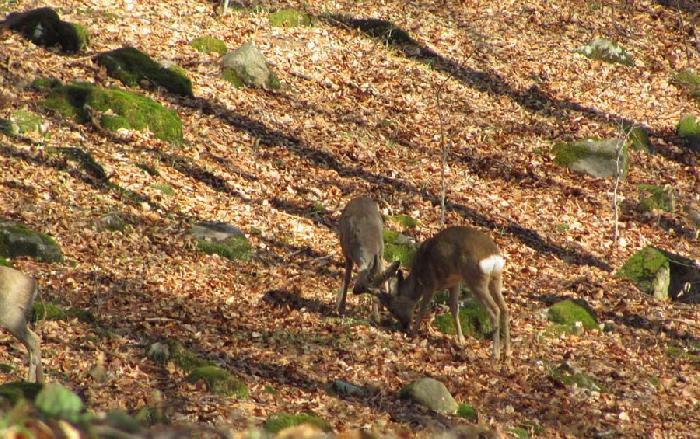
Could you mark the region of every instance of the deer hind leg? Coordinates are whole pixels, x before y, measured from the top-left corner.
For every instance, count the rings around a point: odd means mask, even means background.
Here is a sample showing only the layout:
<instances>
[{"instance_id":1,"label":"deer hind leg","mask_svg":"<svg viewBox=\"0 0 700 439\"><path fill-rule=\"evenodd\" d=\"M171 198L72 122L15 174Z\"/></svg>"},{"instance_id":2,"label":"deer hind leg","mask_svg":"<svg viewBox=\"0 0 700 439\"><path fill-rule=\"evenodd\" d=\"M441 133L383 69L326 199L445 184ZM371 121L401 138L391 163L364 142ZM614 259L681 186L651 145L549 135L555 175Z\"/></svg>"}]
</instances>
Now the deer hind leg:
<instances>
[{"instance_id":1,"label":"deer hind leg","mask_svg":"<svg viewBox=\"0 0 700 439\"><path fill-rule=\"evenodd\" d=\"M500 311L499 307L492 297L489 291L489 277L485 276L484 278L470 286L470 288L475 298L486 308L493 326L493 360L500 360Z\"/></svg>"},{"instance_id":2,"label":"deer hind leg","mask_svg":"<svg viewBox=\"0 0 700 439\"><path fill-rule=\"evenodd\" d=\"M24 323L16 327L8 328L13 335L24 344L28 352L29 359L29 363L27 379L28 382L43 382L43 370L42 366L40 345L38 336L32 331L29 328L26 323Z\"/></svg>"},{"instance_id":3,"label":"deer hind leg","mask_svg":"<svg viewBox=\"0 0 700 439\"><path fill-rule=\"evenodd\" d=\"M461 294L460 286L458 285L449 289L449 307L453 318L455 323L457 344L459 345L463 345L465 340L463 334L459 314L459 301Z\"/></svg>"},{"instance_id":4,"label":"deer hind leg","mask_svg":"<svg viewBox=\"0 0 700 439\"><path fill-rule=\"evenodd\" d=\"M344 315L345 311L346 305L347 290L351 279L352 273L353 263L350 258L346 258L345 267L345 272L342 285L337 295L336 306L336 310L340 315Z\"/></svg>"},{"instance_id":5,"label":"deer hind leg","mask_svg":"<svg viewBox=\"0 0 700 439\"><path fill-rule=\"evenodd\" d=\"M502 293L502 272L494 272L489 283L489 288L491 296L497 305L500 311L500 317L501 319L500 324L503 334L505 349L505 358L510 359L512 352L510 334L510 318L508 309Z\"/></svg>"}]
</instances>

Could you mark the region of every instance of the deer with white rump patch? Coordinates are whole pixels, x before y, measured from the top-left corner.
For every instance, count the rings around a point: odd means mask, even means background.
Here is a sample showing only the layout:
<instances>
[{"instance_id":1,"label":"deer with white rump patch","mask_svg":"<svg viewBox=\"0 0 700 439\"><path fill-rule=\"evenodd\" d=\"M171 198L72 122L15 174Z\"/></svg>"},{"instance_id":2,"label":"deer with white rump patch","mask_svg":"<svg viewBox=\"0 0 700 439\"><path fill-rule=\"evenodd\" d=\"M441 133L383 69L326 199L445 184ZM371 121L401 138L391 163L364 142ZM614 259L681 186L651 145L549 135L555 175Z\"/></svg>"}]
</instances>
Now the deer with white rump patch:
<instances>
[{"instance_id":1,"label":"deer with white rump patch","mask_svg":"<svg viewBox=\"0 0 700 439\"><path fill-rule=\"evenodd\" d=\"M377 204L369 197L361 196L352 199L345 207L339 220L338 231L342 252L345 259L345 272L343 282L338 294L336 307L339 314L343 315L345 311L347 290L351 279L353 266L357 264L358 272L353 289L353 293L374 292L376 297L377 290L398 267L396 263L393 270L387 270L386 276L382 276L384 250L383 233L383 222ZM374 298L372 310L372 317L378 321L378 301Z\"/></svg>"},{"instance_id":2,"label":"deer with white rump patch","mask_svg":"<svg viewBox=\"0 0 700 439\"><path fill-rule=\"evenodd\" d=\"M0 326L4 327L26 346L29 354L29 361L28 382L43 382L43 372L39 339L37 335L29 328L28 323L33 303L38 292L37 283L33 278L9 267L0 266Z\"/></svg>"},{"instance_id":3,"label":"deer with white rump patch","mask_svg":"<svg viewBox=\"0 0 700 439\"><path fill-rule=\"evenodd\" d=\"M493 324L493 359L500 359L500 338L502 333L505 340L505 357L510 358L511 354L509 313L502 292L502 282L505 260L495 242L487 235L475 229L461 226L447 228L422 243L418 249L409 275L405 279L400 271L395 280L391 281L390 293L379 293L380 300L399 321L409 335L418 331L429 310L433 296L444 289L449 289L449 307L455 321L457 342L461 345L464 341L459 316L460 283L466 285L474 296L486 309ZM414 310L419 299L421 303L418 312L413 322Z\"/></svg>"}]
</instances>

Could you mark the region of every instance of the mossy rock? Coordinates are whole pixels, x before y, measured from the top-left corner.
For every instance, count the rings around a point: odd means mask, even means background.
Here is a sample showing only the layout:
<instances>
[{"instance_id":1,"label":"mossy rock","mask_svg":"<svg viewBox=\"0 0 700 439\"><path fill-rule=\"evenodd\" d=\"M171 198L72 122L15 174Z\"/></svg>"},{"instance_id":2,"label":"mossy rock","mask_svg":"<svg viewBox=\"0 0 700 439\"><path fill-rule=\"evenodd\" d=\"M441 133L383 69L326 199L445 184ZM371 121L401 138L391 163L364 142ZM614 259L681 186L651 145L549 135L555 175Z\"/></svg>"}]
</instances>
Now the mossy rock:
<instances>
[{"instance_id":1,"label":"mossy rock","mask_svg":"<svg viewBox=\"0 0 700 439\"><path fill-rule=\"evenodd\" d=\"M594 329L598 329L598 324L597 319L592 309L582 300L572 300L568 299L559 302L549 307L547 314L547 318L554 323L571 327L580 322L583 327L588 330Z\"/></svg>"},{"instance_id":2,"label":"mossy rock","mask_svg":"<svg viewBox=\"0 0 700 439\"><path fill-rule=\"evenodd\" d=\"M93 122L97 119L100 127L112 131L122 128L151 131L155 137L177 144L182 142L182 123L176 112L146 97L123 90L112 88L107 89L81 82L73 82L66 85L47 82L43 80L34 87L48 87L49 93L43 103L45 108L82 123ZM88 108L95 113L91 116L88 112Z\"/></svg>"},{"instance_id":3,"label":"mossy rock","mask_svg":"<svg viewBox=\"0 0 700 439\"><path fill-rule=\"evenodd\" d=\"M604 38L596 38L588 44L575 51L591 59L620 64L626 66L634 66L635 64L634 58L628 53L624 47L616 43Z\"/></svg>"},{"instance_id":4,"label":"mossy rock","mask_svg":"<svg viewBox=\"0 0 700 439\"><path fill-rule=\"evenodd\" d=\"M404 229L415 229L419 224L418 220L408 215L402 214L398 215L389 216L385 217L385 222L390 223L396 224Z\"/></svg>"},{"instance_id":5,"label":"mossy rock","mask_svg":"<svg viewBox=\"0 0 700 439\"><path fill-rule=\"evenodd\" d=\"M5 398L13 405L21 399L24 399L34 401L39 393L42 389L44 385L37 383L32 383L22 381L18 382L10 382L0 385L0 398Z\"/></svg>"},{"instance_id":6,"label":"mossy rock","mask_svg":"<svg viewBox=\"0 0 700 439\"><path fill-rule=\"evenodd\" d=\"M694 114L686 114L680 120L677 128L677 132L680 137L684 139L688 147L696 151L700 152L700 122Z\"/></svg>"},{"instance_id":7,"label":"mossy rock","mask_svg":"<svg viewBox=\"0 0 700 439\"><path fill-rule=\"evenodd\" d=\"M225 42L216 38L209 36L204 36L193 39L190 45L196 50L200 52L207 53L216 53L222 56L226 54L228 50Z\"/></svg>"},{"instance_id":8,"label":"mossy rock","mask_svg":"<svg viewBox=\"0 0 700 439\"><path fill-rule=\"evenodd\" d=\"M277 433L287 428L299 425L306 424L316 427L325 432L330 432L332 429L329 423L323 419L311 413L299 413L293 414L282 412L283 413L272 414L264 423L262 428L271 433Z\"/></svg>"},{"instance_id":9,"label":"mossy rock","mask_svg":"<svg viewBox=\"0 0 700 439\"><path fill-rule=\"evenodd\" d=\"M412 238L393 230L388 229L384 229L383 233L384 247L385 245L384 256L385 261L389 262L400 261L401 265L407 269L411 267L418 246Z\"/></svg>"},{"instance_id":10,"label":"mossy rock","mask_svg":"<svg viewBox=\"0 0 700 439\"><path fill-rule=\"evenodd\" d=\"M633 281L643 292L653 295L655 299L663 301L668 300L690 303L700 303L700 267L694 260L653 247L647 247L633 254L618 271L616 276Z\"/></svg>"},{"instance_id":11,"label":"mossy rock","mask_svg":"<svg viewBox=\"0 0 700 439\"><path fill-rule=\"evenodd\" d=\"M62 51L67 52L78 52L83 50L87 47L89 40L87 31L83 26L63 21L53 9L48 7L44 7L20 13L14 13L9 15L6 20L5 25L14 31L19 33L38 46L49 47L60 46Z\"/></svg>"},{"instance_id":12,"label":"mossy rock","mask_svg":"<svg viewBox=\"0 0 700 439\"><path fill-rule=\"evenodd\" d=\"M106 424L117 429L121 432L132 434L140 433L141 427L138 420L134 417L130 415L124 410L117 409L107 412L105 419Z\"/></svg>"},{"instance_id":13,"label":"mossy rock","mask_svg":"<svg viewBox=\"0 0 700 439\"><path fill-rule=\"evenodd\" d=\"M681 88L692 98L699 102L700 102L700 76L692 69L685 69L675 74L673 78L672 82Z\"/></svg>"},{"instance_id":14,"label":"mossy rock","mask_svg":"<svg viewBox=\"0 0 700 439\"><path fill-rule=\"evenodd\" d=\"M24 225L4 220L0 217L0 256L7 258L14 258L24 256L30 257L36 260L44 262L61 262L63 259L63 254L57 243L48 235L28 229Z\"/></svg>"},{"instance_id":15,"label":"mossy rock","mask_svg":"<svg viewBox=\"0 0 700 439\"><path fill-rule=\"evenodd\" d=\"M649 212L656 210L660 210L670 212L673 210L675 202L672 190L657 185L649 184L640 184L638 187L640 194L639 206L642 211Z\"/></svg>"},{"instance_id":16,"label":"mossy rock","mask_svg":"<svg viewBox=\"0 0 700 439\"><path fill-rule=\"evenodd\" d=\"M563 386L570 386L575 385L579 388L587 389L593 391L600 392L604 391L603 387L595 381L593 377L576 370L569 365L565 363L550 370L548 375L550 379Z\"/></svg>"},{"instance_id":17,"label":"mossy rock","mask_svg":"<svg viewBox=\"0 0 700 439\"><path fill-rule=\"evenodd\" d=\"M244 399L248 397L248 388L244 383L232 377L230 373L226 370L217 366L211 365L196 368L190 374L187 379L189 383L195 383L201 379L206 384L208 391L217 395L230 396L234 396L239 399Z\"/></svg>"},{"instance_id":18,"label":"mossy rock","mask_svg":"<svg viewBox=\"0 0 700 439\"><path fill-rule=\"evenodd\" d=\"M312 16L296 9L286 8L270 13L269 18L269 22L272 27L285 27L312 26L315 24Z\"/></svg>"},{"instance_id":19,"label":"mossy rock","mask_svg":"<svg viewBox=\"0 0 700 439\"><path fill-rule=\"evenodd\" d=\"M563 142L555 144L552 151L555 156L555 162L560 165L567 167L579 173L585 173L598 178L604 178L618 175L617 151L623 139L612 138L601 140L587 139L570 142ZM629 162L629 154L627 145L623 144L620 156L621 162L619 165L623 178L627 173Z\"/></svg>"},{"instance_id":20,"label":"mossy rock","mask_svg":"<svg viewBox=\"0 0 700 439\"><path fill-rule=\"evenodd\" d=\"M29 133L40 133L44 131L44 120L40 115L31 111L21 110L13 112L8 120L0 119L0 131L9 136L14 136Z\"/></svg>"},{"instance_id":21,"label":"mossy rock","mask_svg":"<svg viewBox=\"0 0 700 439\"><path fill-rule=\"evenodd\" d=\"M212 363L200 357L194 352L186 348L177 340L170 339L166 343L169 350L169 359L171 359L175 365L186 372L190 372L198 368L212 365Z\"/></svg>"},{"instance_id":22,"label":"mossy rock","mask_svg":"<svg viewBox=\"0 0 700 439\"><path fill-rule=\"evenodd\" d=\"M127 86L140 86L142 81L146 80L158 85L175 94L183 96L193 96L191 80L180 72L173 69L169 69L151 59L148 55L133 47L124 47L98 55L96 60L99 65L105 67L109 75L119 80Z\"/></svg>"},{"instance_id":23,"label":"mossy rock","mask_svg":"<svg viewBox=\"0 0 700 439\"><path fill-rule=\"evenodd\" d=\"M463 334L464 336L480 338L483 339L488 338L493 331L493 326L486 310L479 302L473 299L467 299L459 309L459 316ZM434 327L444 334L454 335L456 332L456 327L451 312L446 312L435 317L433 324Z\"/></svg>"},{"instance_id":24,"label":"mossy rock","mask_svg":"<svg viewBox=\"0 0 700 439\"><path fill-rule=\"evenodd\" d=\"M468 404L464 403L460 403L457 410L457 416L475 422L478 420L478 414L475 408Z\"/></svg>"},{"instance_id":25,"label":"mossy rock","mask_svg":"<svg viewBox=\"0 0 700 439\"><path fill-rule=\"evenodd\" d=\"M0 257L0 266L3 266L12 268L13 266L11 262L3 257Z\"/></svg>"},{"instance_id":26,"label":"mossy rock","mask_svg":"<svg viewBox=\"0 0 700 439\"><path fill-rule=\"evenodd\" d=\"M34 322L41 320L62 321L68 319L68 314L63 309L56 305L50 302L35 302L32 306L31 320Z\"/></svg>"},{"instance_id":27,"label":"mossy rock","mask_svg":"<svg viewBox=\"0 0 700 439\"><path fill-rule=\"evenodd\" d=\"M101 216L97 222L97 228L102 231L109 231L113 232L122 231L126 231L127 223L124 219L121 214L115 212L111 212Z\"/></svg>"},{"instance_id":28,"label":"mossy rock","mask_svg":"<svg viewBox=\"0 0 700 439\"><path fill-rule=\"evenodd\" d=\"M252 246L245 236L232 236L224 240L219 241L199 240L197 242L197 247L202 251L208 254L216 254L233 261L238 260L246 261L251 259L252 253Z\"/></svg>"},{"instance_id":29,"label":"mossy rock","mask_svg":"<svg viewBox=\"0 0 700 439\"><path fill-rule=\"evenodd\" d=\"M57 383L50 383L43 387L36 397L35 404L40 413L45 416L50 418L67 420L75 423L79 421L84 407L83 403L79 396L61 384Z\"/></svg>"}]
</instances>

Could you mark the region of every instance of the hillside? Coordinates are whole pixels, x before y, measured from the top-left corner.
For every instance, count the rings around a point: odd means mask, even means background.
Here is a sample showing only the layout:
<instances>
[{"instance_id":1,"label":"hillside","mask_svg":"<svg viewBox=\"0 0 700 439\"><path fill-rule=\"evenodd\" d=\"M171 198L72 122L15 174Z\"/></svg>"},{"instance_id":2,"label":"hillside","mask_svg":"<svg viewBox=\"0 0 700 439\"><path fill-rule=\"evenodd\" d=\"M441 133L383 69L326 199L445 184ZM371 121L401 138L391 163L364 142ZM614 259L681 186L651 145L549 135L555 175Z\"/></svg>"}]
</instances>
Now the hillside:
<instances>
[{"instance_id":1,"label":"hillside","mask_svg":"<svg viewBox=\"0 0 700 439\"><path fill-rule=\"evenodd\" d=\"M271 27L269 5L216 15L213 3L200 0L148 1L56 0L51 3L63 19L84 25L91 36L88 50L74 55L39 47L7 29L0 33L0 119L17 110L34 110L46 119L45 133L0 137L0 215L51 235L61 246L66 260L53 265L19 258L12 265L38 278L44 301L91 312L95 324L73 318L39 323L46 377L76 391L94 411L122 408L132 413L152 401L154 388L161 392L165 413L172 422L228 426L241 431L279 412L312 412L328 420L335 431L368 428L383 434L429 431L467 420L431 416L396 396L402 385L428 375L444 382L456 399L476 407L480 420L506 433L514 428L529 430L530 437L692 437L700 428L700 378L698 360L700 309L697 304L660 302L614 274L636 251L651 245L700 261L700 243L682 212L653 214L622 208L619 219L619 237L614 239L613 179L591 178L557 165L551 150L558 141L616 136L631 124L645 129L656 153L632 151L628 175L616 188L623 206L637 205L640 184L670 185L684 199L694 199L700 191L699 153L686 147L675 129L684 113L700 114L700 104L672 81L677 72L700 64L697 48L697 2L598 2L594 1L458 2L349 1L283 2L318 17L313 26ZM491 340L468 338L464 348L434 329L411 339L389 325L368 325L366 300L350 295L348 316L334 315L335 296L342 279L343 261L334 227L342 208L354 195L371 194L386 215L409 215L420 222L410 234L420 241L440 230L441 146L448 148L446 225L471 225L489 233L507 256L505 295L512 314L513 365L491 363ZM29 84L45 77L127 88L95 63L94 56L124 46L134 46L157 60L177 63L192 81L193 97L181 97L155 87L129 88L175 110L183 122L184 142L178 146L136 130L122 137L63 118L41 107L44 95ZM189 43L203 34L223 39L230 51L251 40L262 51L281 81L281 89L237 88L222 78L219 56L197 52ZM248 399L215 396L171 364L161 366L145 356L149 344L173 338L248 384ZM254 256L246 262L201 253L190 236L191 224L208 220L237 225L251 241ZM586 300L606 329L549 337L543 310L563 297ZM637 60L633 67L592 60L574 52L597 36L617 41ZM555 383L549 372L564 361L594 377L604 390L594 391ZM80 147L106 170L109 186L51 152L63 147ZM2 331L0 362L17 366L1 383L24 377L23 347ZM324 386L336 379L380 389L372 398L337 397L327 393ZM357 20L372 18L394 25L393 34L377 37ZM128 226L114 233L100 229L100 219L109 213L122 215ZM0 1L0 16L41 6L34 1ZM107 374L101 380L90 374L98 364Z\"/></svg>"}]
</instances>

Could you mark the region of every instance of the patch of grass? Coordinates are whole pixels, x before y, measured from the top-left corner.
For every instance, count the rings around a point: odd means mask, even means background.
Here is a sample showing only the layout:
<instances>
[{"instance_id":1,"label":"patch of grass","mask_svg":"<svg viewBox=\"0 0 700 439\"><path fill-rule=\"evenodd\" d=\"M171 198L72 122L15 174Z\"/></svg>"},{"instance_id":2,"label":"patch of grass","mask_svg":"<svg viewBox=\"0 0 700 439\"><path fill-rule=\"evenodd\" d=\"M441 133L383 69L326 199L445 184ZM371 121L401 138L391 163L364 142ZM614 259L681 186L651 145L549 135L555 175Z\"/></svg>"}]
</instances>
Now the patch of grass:
<instances>
[{"instance_id":1,"label":"patch of grass","mask_svg":"<svg viewBox=\"0 0 700 439\"><path fill-rule=\"evenodd\" d=\"M593 377L575 370L567 364L563 364L550 370L549 375L550 379L564 386L576 385L577 387L599 392L604 391L601 385L598 384Z\"/></svg>"},{"instance_id":2,"label":"patch of grass","mask_svg":"<svg viewBox=\"0 0 700 439\"><path fill-rule=\"evenodd\" d=\"M692 363L700 363L700 342L693 348L688 348L681 346L667 346L666 353L670 358L686 360Z\"/></svg>"},{"instance_id":3,"label":"patch of grass","mask_svg":"<svg viewBox=\"0 0 700 439\"><path fill-rule=\"evenodd\" d=\"M3 257L0 257L0 266L3 266L12 268L12 264L11 261L8 260Z\"/></svg>"},{"instance_id":4,"label":"patch of grass","mask_svg":"<svg viewBox=\"0 0 700 439\"><path fill-rule=\"evenodd\" d=\"M396 231L388 229L384 229L383 234L383 238L385 246L384 258L386 262L400 261L402 267L409 268L411 267L417 248L417 246L413 240L413 239Z\"/></svg>"},{"instance_id":5,"label":"patch of grass","mask_svg":"<svg viewBox=\"0 0 700 439\"><path fill-rule=\"evenodd\" d=\"M172 196L176 195L176 192L170 185L161 183L153 183L155 184L151 184L151 187L159 191L164 195L168 196Z\"/></svg>"},{"instance_id":6,"label":"patch of grass","mask_svg":"<svg viewBox=\"0 0 700 439\"><path fill-rule=\"evenodd\" d=\"M176 340L171 339L166 342L169 349L170 357L175 365L185 371L190 372L197 368L212 365L211 362L201 358L194 352L184 347L183 344Z\"/></svg>"},{"instance_id":7,"label":"patch of grass","mask_svg":"<svg viewBox=\"0 0 700 439\"><path fill-rule=\"evenodd\" d=\"M285 27L312 26L315 24L312 16L306 13L296 10L297 9L286 8L270 13L269 18L269 22L272 27Z\"/></svg>"},{"instance_id":8,"label":"patch of grass","mask_svg":"<svg viewBox=\"0 0 700 439\"><path fill-rule=\"evenodd\" d=\"M460 403L457 410L457 416L472 421L477 422L478 418L477 410L470 405L466 403Z\"/></svg>"},{"instance_id":9,"label":"patch of grass","mask_svg":"<svg viewBox=\"0 0 700 439\"><path fill-rule=\"evenodd\" d=\"M493 327L487 312L484 307L475 300L469 299L464 302L459 311L460 324L462 328L463 335L467 337L487 338L493 330ZM456 333L456 327L451 312L446 312L435 317L433 325L442 333L453 335Z\"/></svg>"},{"instance_id":10,"label":"patch of grass","mask_svg":"<svg viewBox=\"0 0 700 439\"><path fill-rule=\"evenodd\" d=\"M191 383L195 383L200 380L204 382L210 392L220 395L227 396L233 396L239 399L244 399L248 397L248 388L244 383L232 377L230 373L226 370L217 366L212 365L208 365L196 368L191 372L187 379Z\"/></svg>"},{"instance_id":11,"label":"patch of grass","mask_svg":"<svg viewBox=\"0 0 700 439\"><path fill-rule=\"evenodd\" d=\"M406 229L415 229L419 224L418 220L408 215L400 214L401 215L388 216L385 218L387 222L395 223Z\"/></svg>"},{"instance_id":12,"label":"patch of grass","mask_svg":"<svg viewBox=\"0 0 700 439\"><path fill-rule=\"evenodd\" d=\"M196 38L190 43L193 48L200 52L207 53L216 53L222 56L226 54L228 50L225 42L219 39L209 36L202 36L197 38Z\"/></svg>"},{"instance_id":13,"label":"patch of grass","mask_svg":"<svg viewBox=\"0 0 700 439\"><path fill-rule=\"evenodd\" d=\"M251 259L252 253L252 247L247 239L243 236L231 236L225 240L216 242L204 240L197 240L197 247L202 251L208 254L217 254L228 259L233 261L238 260L246 261Z\"/></svg>"}]
</instances>

